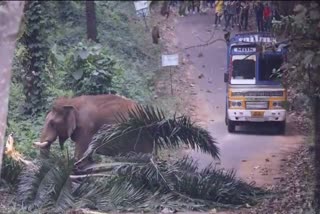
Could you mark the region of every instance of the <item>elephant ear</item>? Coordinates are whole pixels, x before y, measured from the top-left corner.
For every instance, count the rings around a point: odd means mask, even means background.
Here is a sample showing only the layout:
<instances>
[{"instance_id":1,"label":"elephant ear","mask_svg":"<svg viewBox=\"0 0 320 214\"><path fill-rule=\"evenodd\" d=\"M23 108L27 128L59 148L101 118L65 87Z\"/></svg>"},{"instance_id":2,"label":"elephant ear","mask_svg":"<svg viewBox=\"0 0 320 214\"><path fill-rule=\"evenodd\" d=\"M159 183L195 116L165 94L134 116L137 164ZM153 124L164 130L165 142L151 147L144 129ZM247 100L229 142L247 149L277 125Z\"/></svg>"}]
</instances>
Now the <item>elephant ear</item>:
<instances>
[{"instance_id":1,"label":"elephant ear","mask_svg":"<svg viewBox=\"0 0 320 214\"><path fill-rule=\"evenodd\" d=\"M77 111L75 107L73 106L65 106L63 107L64 111L64 114L66 118L66 120L68 125L67 130L68 137L70 137L75 129L76 129L77 113Z\"/></svg>"}]
</instances>

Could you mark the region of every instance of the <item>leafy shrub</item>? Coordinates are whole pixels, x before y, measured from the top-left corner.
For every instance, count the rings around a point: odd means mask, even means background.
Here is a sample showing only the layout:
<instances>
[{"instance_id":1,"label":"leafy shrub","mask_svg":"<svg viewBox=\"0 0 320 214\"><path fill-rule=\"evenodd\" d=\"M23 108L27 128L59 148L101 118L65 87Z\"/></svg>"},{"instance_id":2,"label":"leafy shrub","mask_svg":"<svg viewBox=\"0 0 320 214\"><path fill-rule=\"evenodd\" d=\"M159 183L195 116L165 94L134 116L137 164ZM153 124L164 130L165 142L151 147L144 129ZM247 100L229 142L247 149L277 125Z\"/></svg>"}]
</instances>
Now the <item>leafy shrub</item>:
<instances>
[{"instance_id":1,"label":"leafy shrub","mask_svg":"<svg viewBox=\"0 0 320 214\"><path fill-rule=\"evenodd\" d=\"M67 56L65 61L66 79L65 79L68 89L74 89L75 95L79 95L88 94L86 95L105 94L109 93L113 90L116 90L112 86L113 80L112 82L113 76L121 75L122 71L121 69L115 60L111 58L106 49L100 45L89 42L81 42L74 48L73 48Z\"/></svg>"}]
</instances>

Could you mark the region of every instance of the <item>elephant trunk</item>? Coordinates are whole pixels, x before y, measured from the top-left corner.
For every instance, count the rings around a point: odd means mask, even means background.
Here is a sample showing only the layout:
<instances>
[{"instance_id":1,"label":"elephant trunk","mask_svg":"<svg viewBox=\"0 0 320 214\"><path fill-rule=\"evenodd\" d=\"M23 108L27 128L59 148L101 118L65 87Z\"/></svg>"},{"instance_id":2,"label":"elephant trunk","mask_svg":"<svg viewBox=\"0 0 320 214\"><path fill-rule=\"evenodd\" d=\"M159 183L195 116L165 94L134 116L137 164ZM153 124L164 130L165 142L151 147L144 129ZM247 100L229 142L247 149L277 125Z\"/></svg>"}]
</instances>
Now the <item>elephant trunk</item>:
<instances>
[{"instance_id":1,"label":"elephant trunk","mask_svg":"<svg viewBox=\"0 0 320 214\"><path fill-rule=\"evenodd\" d=\"M49 156L51 144L55 141L57 137L57 131L50 127L48 122L46 122L41 134L40 141L41 142L34 142L33 145L38 148L40 149L40 155L44 157L48 157Z\"/></svg>"}]
</instances>

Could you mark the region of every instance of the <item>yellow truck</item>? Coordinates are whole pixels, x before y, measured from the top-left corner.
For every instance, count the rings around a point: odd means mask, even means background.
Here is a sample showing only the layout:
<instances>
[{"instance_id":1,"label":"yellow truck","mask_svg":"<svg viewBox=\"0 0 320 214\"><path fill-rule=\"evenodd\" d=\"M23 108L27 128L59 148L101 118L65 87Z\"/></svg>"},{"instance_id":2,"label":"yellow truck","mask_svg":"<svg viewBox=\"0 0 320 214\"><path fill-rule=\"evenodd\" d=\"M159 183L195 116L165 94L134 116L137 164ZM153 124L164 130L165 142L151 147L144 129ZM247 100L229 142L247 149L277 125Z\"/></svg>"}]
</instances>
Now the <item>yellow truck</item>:
<instances>
[{"instance_id":1,"label":"yellow truck","mask_svg":"<svg viewBox=\"0 0 320 214\"><path fill-rule=\"evenodd\" d=\"M285 134L286 124L286 113L285 104L287 100L287 91L275 74L286 59L287 49L282 45L275 49L267 49L261 52L261 47L270 46L277 43L275 37L268 33L240 33L233 36L227 43L228 47L227 54L227 71L224 76L224 80L227 86L226 101L226 113L225 118L226 124L230 133L235 132L236 126L241 125L259 123L268 123L272 126L276 126L279 134Z\"/></svg>"}]
</instances>

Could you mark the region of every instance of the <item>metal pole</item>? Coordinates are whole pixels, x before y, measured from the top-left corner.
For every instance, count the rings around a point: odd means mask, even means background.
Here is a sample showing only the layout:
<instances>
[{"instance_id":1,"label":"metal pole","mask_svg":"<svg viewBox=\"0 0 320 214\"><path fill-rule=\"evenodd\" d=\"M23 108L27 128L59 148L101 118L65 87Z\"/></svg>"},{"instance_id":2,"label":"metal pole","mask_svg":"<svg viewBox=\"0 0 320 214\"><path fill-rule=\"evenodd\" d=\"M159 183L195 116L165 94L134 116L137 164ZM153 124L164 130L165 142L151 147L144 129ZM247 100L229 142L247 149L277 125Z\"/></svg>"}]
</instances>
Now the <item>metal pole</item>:
<instances>
[{"instance_id":1,"label":"metal pole","mask_svg":"<svg viewBox=\"0 0 320 214\"><path fill-rule=\"evenodd\" d=\"M148 27L146 19L146 10L143 10L142 14L143 13L144 24L145 22L146 33L148 31Z\"/></svg>"},{"instance_id":2,"label":"metal pole","mask_svg":"<svg viewBox=\"0 0 320 214\"><path fill-rule=\"evenodd\" d=\"M171 95L173 95L173 80L172 75L173 77L172 72L171 66L169 67L170 71L170 75L171 89Z\"/></svg>"}]
</instances>

